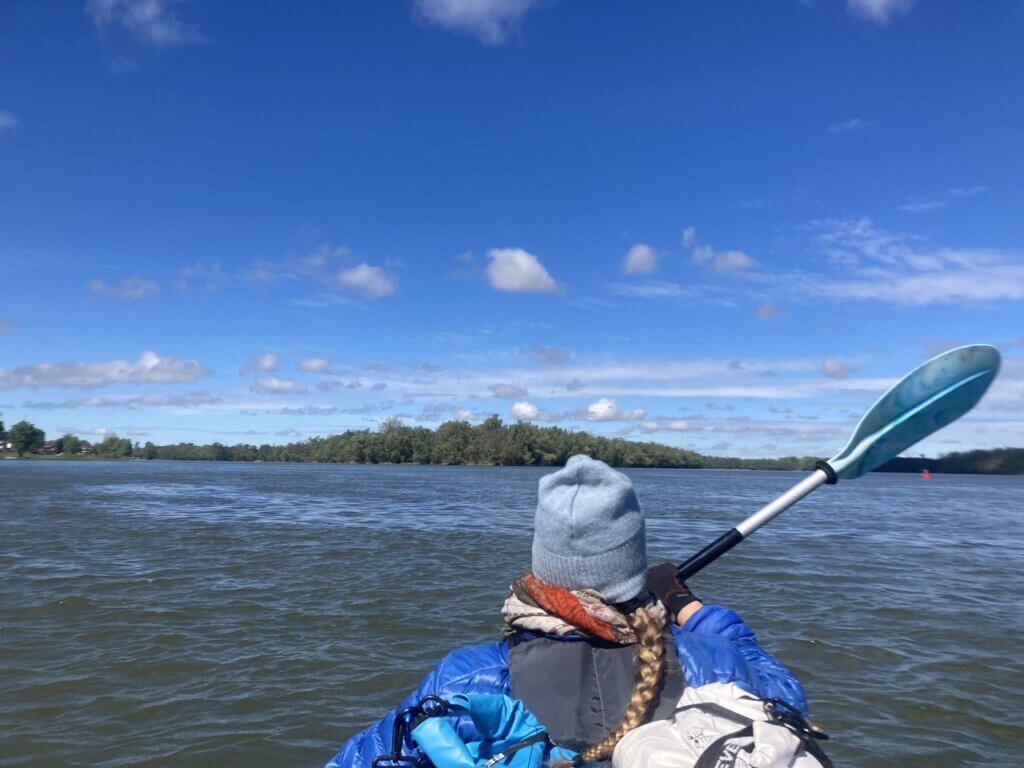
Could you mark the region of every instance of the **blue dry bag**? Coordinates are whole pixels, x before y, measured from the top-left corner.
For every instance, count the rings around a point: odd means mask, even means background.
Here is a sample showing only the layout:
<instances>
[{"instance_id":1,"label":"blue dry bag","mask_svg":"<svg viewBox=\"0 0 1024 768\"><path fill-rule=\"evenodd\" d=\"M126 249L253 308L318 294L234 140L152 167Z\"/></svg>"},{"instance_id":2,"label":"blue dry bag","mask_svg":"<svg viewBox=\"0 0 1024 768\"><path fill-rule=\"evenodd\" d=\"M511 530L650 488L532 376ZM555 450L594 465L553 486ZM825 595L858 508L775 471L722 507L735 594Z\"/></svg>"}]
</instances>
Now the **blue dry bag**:
<instances>
[{"instance_id":1,"label":"blue dry bag","mask_svg":"<svg viewBox=\"0 0 1024 768\"><path fill-rule=\"evenodd\" d=\"M470 695L456 694L447 701L431 697L404 711L396 718L391 755L381 755L373 761L376 768L387 766L418 766L432 765L436 768L540 768L554 761L574 761L578 756L575 752L552 745L544 728L522 702L504 695ZM478 738L467 741L460 737L451 719L468 716ZM402 746L411 742L418 746L429 762L401 754Z\"/></svg>"}]
</instances>

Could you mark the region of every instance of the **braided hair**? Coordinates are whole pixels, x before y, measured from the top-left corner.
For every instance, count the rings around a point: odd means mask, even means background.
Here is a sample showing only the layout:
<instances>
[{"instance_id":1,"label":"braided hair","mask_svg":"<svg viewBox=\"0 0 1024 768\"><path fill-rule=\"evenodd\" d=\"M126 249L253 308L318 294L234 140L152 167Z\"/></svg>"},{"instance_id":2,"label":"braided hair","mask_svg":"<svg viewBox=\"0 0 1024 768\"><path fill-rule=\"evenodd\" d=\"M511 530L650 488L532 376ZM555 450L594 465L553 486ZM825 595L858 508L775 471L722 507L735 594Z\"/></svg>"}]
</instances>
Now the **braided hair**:
<instances>
[{"instance_id":1,"label":"braided hair","mask_svg":"<svg viewBox=\"0 0 1024 768\"><path fill-rule=\"evenodd\" d=\"M635 668L633 689L622 722L600 741L584 749L581 753L581 761L585 763L601 762L608 759L619 742L627 733L645 723L650 716L664 681L666 669L664 633L665 618L654 618L645 606L639 606L626 615L627 622L638 638L638 642L634 657Z\"/></svg>"}]
</instances>

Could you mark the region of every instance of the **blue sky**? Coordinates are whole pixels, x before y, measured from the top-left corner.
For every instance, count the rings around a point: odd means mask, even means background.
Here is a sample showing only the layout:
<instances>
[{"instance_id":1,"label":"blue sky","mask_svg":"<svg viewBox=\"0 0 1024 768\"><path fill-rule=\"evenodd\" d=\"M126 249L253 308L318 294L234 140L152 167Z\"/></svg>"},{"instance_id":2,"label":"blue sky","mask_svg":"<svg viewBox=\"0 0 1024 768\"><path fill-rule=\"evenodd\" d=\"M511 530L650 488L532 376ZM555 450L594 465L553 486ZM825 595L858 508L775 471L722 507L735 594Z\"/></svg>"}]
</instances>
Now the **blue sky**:
<instances>
[{"instance_id":1,"label":"blue sky","mask_svg":"<svg viewBox=\"0 0 1024 768\"><path fill-rule=\"evenodd\" d=\"M27 417L54 435L68 429L90 437L116 432L143 441L279 442L374 425L389 415L429 427L452 417L476 420L492 414L735 455L828 454L839 448L861 412L888 384L935 352L962 342L994 342L1006 355L1002 376L978 411L916 449L928 452L1024 444L1024 205L1022 4L925 0L851 0L636 3L500 0L221 4L202 0L90 0L86 3L17 1L0 6L0 406L6 423Z\"/></svg>"}]
</instances>

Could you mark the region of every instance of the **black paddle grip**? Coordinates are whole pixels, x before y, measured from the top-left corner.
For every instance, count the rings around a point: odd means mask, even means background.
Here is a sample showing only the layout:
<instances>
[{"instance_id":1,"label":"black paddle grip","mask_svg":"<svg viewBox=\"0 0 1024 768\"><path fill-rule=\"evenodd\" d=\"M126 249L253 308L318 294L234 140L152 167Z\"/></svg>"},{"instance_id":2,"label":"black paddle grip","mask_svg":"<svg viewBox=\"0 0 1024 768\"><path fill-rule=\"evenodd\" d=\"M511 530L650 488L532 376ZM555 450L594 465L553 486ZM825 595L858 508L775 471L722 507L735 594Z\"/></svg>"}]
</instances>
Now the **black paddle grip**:
<instances>
[{"instance_id":1,"label":"black paddle grip","mask_svg":"<svg viewBox=\"0 0 1024 768\"><path fill-rule=\"evenodd\" d=\"M680 580L686 580L703 569L707 565L717 559L743 540L744 536L734 527L678 567L677 573Z\"/></svg>"}]
</instances>

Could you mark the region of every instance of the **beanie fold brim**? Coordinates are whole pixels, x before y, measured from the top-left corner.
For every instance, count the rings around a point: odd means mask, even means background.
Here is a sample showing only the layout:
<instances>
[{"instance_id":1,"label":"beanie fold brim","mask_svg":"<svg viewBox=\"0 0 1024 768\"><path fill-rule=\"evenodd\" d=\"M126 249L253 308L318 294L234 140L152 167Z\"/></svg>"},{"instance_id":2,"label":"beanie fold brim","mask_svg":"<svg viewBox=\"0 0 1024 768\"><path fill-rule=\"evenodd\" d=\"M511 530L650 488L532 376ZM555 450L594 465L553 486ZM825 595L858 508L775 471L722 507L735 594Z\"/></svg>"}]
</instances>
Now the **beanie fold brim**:
<instances>
[{"instance_id":1,"label":"beanie fold brim","mask_svg":"<svg viewBox=\"0 0 1024 768\"><path fill-rule=\"evenodd\" d=\"M532 569L535 576L542 581L572 590L593 589L601 593L608 603L621 603L640 595L646 581L647 565L645 537L642 524L639 535L633 536L615 548L599 553L558 553L548 550L538 539L534 540L532 554Z\"/></svg>"}]
</instances>

